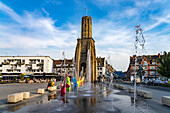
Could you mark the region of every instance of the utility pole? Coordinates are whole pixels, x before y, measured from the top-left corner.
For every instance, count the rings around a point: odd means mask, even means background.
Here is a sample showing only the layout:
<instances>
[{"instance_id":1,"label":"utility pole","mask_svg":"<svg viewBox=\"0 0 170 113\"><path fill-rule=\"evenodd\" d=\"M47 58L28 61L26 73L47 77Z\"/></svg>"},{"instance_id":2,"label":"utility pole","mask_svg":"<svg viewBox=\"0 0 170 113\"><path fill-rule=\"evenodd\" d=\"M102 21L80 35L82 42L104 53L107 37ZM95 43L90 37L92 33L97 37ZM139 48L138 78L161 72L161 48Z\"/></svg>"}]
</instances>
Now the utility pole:
<instances>
[{"instance_id":1,"label":"utility pole","mask_svg":"<svg viewBox=\"0 0 170 113\"><path fill-rule=\"evenodd\" d=\"M136 98L137 100L136 95L136 81L137 67L137 58L138 50L139 48L137 47L141 46L143 50L144 48L145 41L142 31L143 31L141 27L139 26L141 25L137 25L136 27L135 25L136 29L135 44L135 63L134 78L134 113L136 112L136 107L135 109L136 102Z\"/></svg>"}]
</instances>

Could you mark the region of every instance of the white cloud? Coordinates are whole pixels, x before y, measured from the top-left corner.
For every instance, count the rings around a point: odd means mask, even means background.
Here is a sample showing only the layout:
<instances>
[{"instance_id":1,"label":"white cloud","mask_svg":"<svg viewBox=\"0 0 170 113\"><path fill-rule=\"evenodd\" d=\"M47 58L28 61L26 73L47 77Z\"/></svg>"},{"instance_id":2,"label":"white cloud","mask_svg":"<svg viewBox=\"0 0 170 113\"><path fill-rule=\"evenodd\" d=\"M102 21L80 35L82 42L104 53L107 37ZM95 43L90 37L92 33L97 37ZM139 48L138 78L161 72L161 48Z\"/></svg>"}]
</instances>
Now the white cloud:
<instances>
[{"instance_id":1,"label":"white cloud","mask_svg":"<svg viewBox=\"0 0 170 113\"><path fill-rule=\"evenodd\" d=\"M139 0L141 1L138 0L136 1L135 2L136 7L146 7L150 5L151 3L151 1L147 0Z\"/></svg>"},{"instance_id":2,"label":"white cloud","mask_svg":"<svg viewBox=\"0 0 170 113\"><path fill-rule=\"evenodd\" d=\"M47 0L46 3L51 3L56 5L60 5L62 3L57 0Z\"/></svg>"},{"instance_id":3,"label":"white cloud","mask_svg":"<svg viewBox=\"0 0 170 113\"><path fill-rule=\"evenodd\" d=\"M109 20L99 20L98 22L93 24L93 36L96 41L97 52L97 56L99 56L107 58L108 55L110 55L110 59L111 63L116 70L121 70L125 71L127 68L129 61L129 56L133 54L133 44L134 40L133 37L133 33L131 29L125 26L121 26L117 24L113 21Z\"/></svg>"},{"instance_id":4,"label":"white cloud","mask_svg":"<svg viewBox=\"0 0 170 113\"><path fill-rule=\"evenodd\" d=\"M111 3L115 0L103 0L105 1L101 0L96 0L95 3L101 5L111 5Z\"/></svg>"},{"instance_id":5,"label":"white cloud","mask_svg":"<svg viewBox=\"0 0 170 113\"><path fill-rule=\"evenodd\" d=\"M44 13L48 16L49 16L49 13L43 8L41 8Z\"/></svg>"},{"instance_id":6,"label":"white cloud","mask_svg":"<svg viewBox=\"0 0 170 113\"><path fill-rule=\"evenodd\" d=\"M0 10L4 11L6 13L14 19L14 20L18 22L22 22L22 18L16 13L13 11L14 10L10 8L1 2L0 3Z\"/></svg>"},{"instance_id":7,"label":"white cloud","mask_svg":"<svg viewBox=\"0 0 170 113\"><path fill-rule=\"evenodd\" d=\"M61 30L61 27L55 27L54 23L56 22L51 19L52 18L46 17L38 17L33 15L35 14L25 11L23 16L20 16L10 8L2 3L0 1L0 6L2 6L0 9L3 13L4 12L10 16L18 23L13 24L11 23L0 24L0 34L1 40L0 44L1 44L0 48L47 48L48 46L61 47L65 48L66 47L73 47L76 41L76 37L75 37L77 33L77 29L73 28L74 25L69 24L67 30ZM69 40L72 39L74 40Z\"/></svg>"},{"instance_id":8,"label":"white cloud","mask_svg":"<svg viewBox=\"0 0 170 113\"><path fill-rule=\"evenodd\" d=\"M26 11L25 10L24 15L19 15L13 10L7 6L0 2L0 10L1 12L9 15L16 23L0 23L0 50L2 54L6 54L7 51L9 55L19 55L17 54L24 55L47 55L53 58L61 58L62 51L65 51L67 58L73 58L76 45L76 41L77 37L81 35L80 32L80 25L74 25L70 23L67 23L59 27L55 26L56 20L55 21L47 15L47 17L43 17L34 13ZM96 45L97 56L105 57L110 56L111 63L116 70L123 70L123 71L127 70L128 65L129 61L129 56L134 55L134 44L133 46L135 30L134 28L134 24L130 23L120 25L121 20L119 22L111 20L106 19L102 19L96 21L93 25L93 37L95 41ZM146 46L147 54L151 54L156 51L157 52L164 50L170 50L169 39L169 34L163 35L160 33L154 32L154 35L144 32L144 35L146 39ZM161 24L165 22L169 24L169 17L168 12L162 16L158 18L153 16L147 23L148 27L144 27L145 31L152 29ZM136 13L139 9L127 7L122 13L122 17L130 18L137 15ZM116 19L120 14L114 13ZM109 0L106 0L106 4L113 1ZM150 22L153 18L154 22ZM103 1L98 1L101 3ZM141 26L146 26L145 24Z\"/></svg>"},{"instance_id":9,"label":"white cloud","mask_svg":"<svg viewBox=\"0 0 170 113\"><path fill-rule=\"evenodd\" d=\"M132 38L133 37L131 33L132 32L131 29L127 28L126 26L122 26L118 25L115 23L109 20L102 20L98 21L99 22L93 24L94 26L93 31L93 35L98 41L96 43L101 46L111 45L115 47L116 45L118 48L122 46L123 47L131 45L130 41Z\"/></svg>"},{"instance_id":10,"label":"white cloud","mask_svg":"<svg viewBox=\"0 0 170 113\"><path fill-rule=\"evenodd\" d=\"M164 10L164 14L160 15L162 16L156 17L151 16L151 19L155 21L153 22L147 26L147 27L143 30L148 31L155 28L156 27L162 24L163 23L168 23L169 25L170 21L170 12L168 11L169 12L165 11Z\"/></svg>"},{"instance_id":11,"label":"white cloud","mask_svg":"<svg viewBox=\"0 0 170 113\"><path fill-rule=\"evenodd\" d=\"M137 8L131 8L126 10L125 9L124 15L127 15L127 17L130 17L138 14L138 12Z\"/></svg>"}]
</instances>

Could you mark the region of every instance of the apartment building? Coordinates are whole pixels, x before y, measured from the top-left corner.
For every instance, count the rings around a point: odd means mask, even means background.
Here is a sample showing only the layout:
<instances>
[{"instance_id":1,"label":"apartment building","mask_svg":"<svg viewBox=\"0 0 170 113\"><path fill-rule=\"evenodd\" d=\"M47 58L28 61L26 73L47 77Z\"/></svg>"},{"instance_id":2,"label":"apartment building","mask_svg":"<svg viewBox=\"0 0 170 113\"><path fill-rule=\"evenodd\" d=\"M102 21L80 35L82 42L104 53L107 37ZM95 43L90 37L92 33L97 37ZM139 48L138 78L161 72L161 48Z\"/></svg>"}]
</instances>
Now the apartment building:
<instances>
[{"instance_id":1,"label":"apartment building","mask_svg":"<svg viewBox=\"0 0 170 113\"><path fill-rule=\"evenodd\" d=\"M54 74L62 76L64 76L65 72L69 75L67 76L73 76L74 72L73 71L74 66L73 61L73 59L66 59L62 60L61 59L57 60L54 60L53 63L53 70Z\"/></svg>"},{"instance_id":2,"label":"apartment building","mask_svg":"<svg viewBox=\"0 0 170 113\"><path fill-rule=\"evenodd\" d=\"M97 76L105 75L106 73L106 62L105 57L103 58L99 57L95 58L97 59Z\"/></svg>"},{"instance_id":3,"label":"apartment building","mask_svg":"<svg viewBox=\"0 0 170 113\"><path fill-rule=\"evenodd\" d=\"M144 71L145 71L145 75L141 78L144 80L146 78L156 78L162 76L157 72L159 65L160 67L160 63L158 62L158 58L162 57L161 56L160 54L156 55L149 55L137 56L137 61L136 65L137 63L137 68L136 68L137 70L140 64L142 66ZM132 56L130 56L130 61L129 66L127 71L127 75L129 76L132 81L134 77L133 78L135 71L134 73L135 67L135 58L136 56L134 55Z\"/></svg>"},{"instance_id":4,"label":"apartment building","mask_svg":"<svg viewBox=\"0 0 170 113\"><path fill-rule=\"evenodd\" d=\"M21 73L24 73L30 75L28 74L33 74L35 73L39 74L46 73L52 73L53 71L53 60L48 56L0 56L0 73L3 75L15 74L17 75Z\"/></svg>"}]
</instances>

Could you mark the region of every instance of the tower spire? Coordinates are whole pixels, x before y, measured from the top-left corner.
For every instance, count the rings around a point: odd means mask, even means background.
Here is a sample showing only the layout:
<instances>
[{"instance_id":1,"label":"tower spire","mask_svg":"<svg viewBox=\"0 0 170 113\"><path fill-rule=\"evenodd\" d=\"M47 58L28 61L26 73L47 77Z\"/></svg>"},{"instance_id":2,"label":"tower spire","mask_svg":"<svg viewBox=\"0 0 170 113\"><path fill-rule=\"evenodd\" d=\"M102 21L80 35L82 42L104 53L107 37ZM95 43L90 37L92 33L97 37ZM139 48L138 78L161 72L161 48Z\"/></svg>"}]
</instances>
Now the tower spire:
<instances>
[{"instance_id":1,"label":"tower spire","mask_svg":"<svg viewBox=\"0 0 170 113\"><path fill-rule=\"evenodd\" d=\"M87 8L85 8L86 14L87 17Z\"/></svg>"}]
</instances>

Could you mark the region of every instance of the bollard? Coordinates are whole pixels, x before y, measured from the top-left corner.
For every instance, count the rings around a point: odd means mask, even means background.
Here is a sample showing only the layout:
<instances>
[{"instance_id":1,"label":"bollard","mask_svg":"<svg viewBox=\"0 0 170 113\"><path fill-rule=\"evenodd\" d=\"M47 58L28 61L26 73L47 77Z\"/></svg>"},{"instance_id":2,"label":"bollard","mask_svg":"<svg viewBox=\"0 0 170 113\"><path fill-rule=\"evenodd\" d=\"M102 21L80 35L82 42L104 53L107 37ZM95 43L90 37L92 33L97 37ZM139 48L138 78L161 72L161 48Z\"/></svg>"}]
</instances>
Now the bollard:
<instances>
[{"instance_id":1,"label":"bollard","mask_svg":"<svg viewBox=\"0 0 170 113\"><path fill-rule=\"evenodd\" d=\"M44 93L44 89L38 89L38 94L43 94Z\"/></svg>"}]
</instances>

